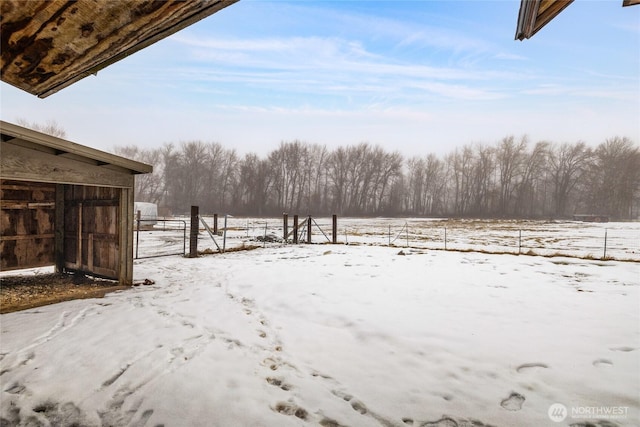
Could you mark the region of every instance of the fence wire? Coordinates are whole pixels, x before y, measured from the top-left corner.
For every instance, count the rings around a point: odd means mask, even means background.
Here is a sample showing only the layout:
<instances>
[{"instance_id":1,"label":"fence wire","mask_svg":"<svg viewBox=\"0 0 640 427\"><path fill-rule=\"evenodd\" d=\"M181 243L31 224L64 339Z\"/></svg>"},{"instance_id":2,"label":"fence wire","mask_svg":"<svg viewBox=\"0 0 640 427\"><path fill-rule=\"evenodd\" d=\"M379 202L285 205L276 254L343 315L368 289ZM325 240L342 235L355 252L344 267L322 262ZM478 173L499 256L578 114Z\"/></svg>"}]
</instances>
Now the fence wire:
<instances>
[{"instance_id":1,"label":"fence wire","mask_svg":"<svg viewBox=\"0 0 640 427\"><path fill-rule=\"evenodd\" d=\"M338 218L337 242L344 244L360 244L405 247L427 250L431 249L550 256L566 256L586 258L640 261L640 223L585 223L574 221L445 220L410 218L405 219L385 218L364 219L360 218ZM252 244L263 246L275 244L279 245L292 243L293 217L289 217L286 237L282 218L246 218L230 217L226 229L226 245L228 250ZM332 241L332 218L312 218L311 234L313 243L326 243ZM205 227L201 226L198 248L205 249L214 245ZM306 243L308 217L300 217L298 231L299 243ZM213 230L213 216L202 216L202 220ZM218 226L219 236L225 231Z\"/></svg>"}]
</instances>

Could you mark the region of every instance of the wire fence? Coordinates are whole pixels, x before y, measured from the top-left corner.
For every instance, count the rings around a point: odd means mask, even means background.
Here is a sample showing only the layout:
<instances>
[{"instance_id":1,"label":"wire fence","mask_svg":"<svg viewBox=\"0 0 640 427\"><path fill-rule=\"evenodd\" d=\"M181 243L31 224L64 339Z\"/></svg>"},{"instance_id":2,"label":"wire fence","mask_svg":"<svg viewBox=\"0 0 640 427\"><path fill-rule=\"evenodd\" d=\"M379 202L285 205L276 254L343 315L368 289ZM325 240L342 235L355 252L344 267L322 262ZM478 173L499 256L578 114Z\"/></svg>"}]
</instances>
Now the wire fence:
<instances>
[{"instance_id":1,"label":"wire fence","mask_svg":"<svg viewBox=\"0 0 640 427\"><path fill-rule=\"evenodd\" d=\"M364 226L357 221L344 220L344 227L352 242L381 244L379 234L386 230L386 244L423 249L433 249L554 256L570 256L584 258L640 261L640 223L608 223L596 224L571 221L441 220L403 219L377 219Z\"/></svg>"},{"instance_id":2,"label":"wire fence","mask_svg":"<svg viewBox=\"0 0 640 427\"><path fill-rule=\"evenodd\" d=\"M158 219L146 220L137 219L135 223L134 236L134 259L148 258L173 255L184 255L186 250L187 234L187 221L180 219Z\"/></svg>"},{"instance_id":3,"label":"wire fence","mask_svg":"<svg viewBox=\"0 0 640 427\"><path fill-rule=\"evenodd\" d=\"M574 221L488 220L450 220L411 218L400 219L396 218L338 218L336 242L340 244L359 245L373 245L410 248L418 250L444 250L550 256L565 256L605 260L640 261L640 222L616 223L586 223ZM293 222L289 217L286 228L282 218L247 218L227 217L226 227L218 227L212 216L200 216L201 221L197 247L202 251L219 252L293 243ZM297 227L298 244L306 243L309 236L314 244L330 243L334 240L332 218L312 218L310 232L308 217L301 217ZM184 224L188 228L189 218L179 218ZM161 238L162 234L147 236L153 239ZM149 244L145 250L153 250L154 244ZM153 230L160 228L160 223ZM164 237L165 244L169 239Z\"/></svg>"}]
</instances>

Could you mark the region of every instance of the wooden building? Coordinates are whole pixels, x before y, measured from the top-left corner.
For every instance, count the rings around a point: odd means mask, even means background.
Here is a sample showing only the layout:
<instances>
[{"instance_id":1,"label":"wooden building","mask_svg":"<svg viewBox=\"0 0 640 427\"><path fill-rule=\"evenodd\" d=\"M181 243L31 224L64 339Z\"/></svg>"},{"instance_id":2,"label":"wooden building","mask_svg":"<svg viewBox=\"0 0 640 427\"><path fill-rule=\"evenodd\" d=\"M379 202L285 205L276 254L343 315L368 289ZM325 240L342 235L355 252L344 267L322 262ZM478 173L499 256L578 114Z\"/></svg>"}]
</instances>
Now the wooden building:
<instances>
[{"instance_id":1,"label":"wooden building","mask_svg":"<svg viewBox=\"0 0 640 427\"><path fill-rule=\"evenodd\" d=\"M6 270L55 265L57 271L76 271L118 280L122 284L131 284L133 277L133 249L134 183L135 175L152 172L152 166L101 151L6 122L0 121L1 138L0 145L0 237L1 270Z\"/></svg>"}]
</instances>

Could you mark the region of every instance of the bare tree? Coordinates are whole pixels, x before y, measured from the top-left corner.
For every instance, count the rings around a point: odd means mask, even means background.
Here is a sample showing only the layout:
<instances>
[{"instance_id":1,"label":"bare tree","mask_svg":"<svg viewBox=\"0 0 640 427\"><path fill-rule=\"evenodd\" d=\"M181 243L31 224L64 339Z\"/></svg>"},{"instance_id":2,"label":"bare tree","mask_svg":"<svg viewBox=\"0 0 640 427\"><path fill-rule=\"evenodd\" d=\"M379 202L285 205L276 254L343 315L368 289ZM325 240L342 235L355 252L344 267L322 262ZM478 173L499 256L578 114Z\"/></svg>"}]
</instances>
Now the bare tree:
<instances>
[{"instance_id":1,"label":"bare tree","mask_svg":"<svg viewBox=\"0 0 640 427\"><path fill-rule=\"evenodd\" d=\"M325 146L309 144L299 141L283 142L265 158L250 153L240 160L234 150L228 150L218 143L187 142L179 145L165 144L161 149L143 150L133 147L115 148L119 154L154 165L154 173L137 177L136 198L166 205L175 212L186 212L190 204L197 203L206 211L233 212L251 215L272 215L286 212L310 214L371 215L390 214L481 216L519 216L562 215L579 210L608 214L622 219L633 217L640 204L640 149L627 138L611 138L592 151L583 143L555 145L547 142L538 142L530 150L526 136L517 141L512 135L492 145L466 145L441 158L433 154L404 160L401 154L364 143L328 150Z\"/></svg>"},{"instance_id":2,"label":"bare tree","mask_svg":"<svg viewBox=\"0 0 640 427\"><path fill-rule=\"evenodd\" d=\"M462 216L467 215L470 204L472 192L473 176L473 149L469 146L465 146L461 150L457 149L446 158L448 167L449 175L451 179L451 188L453 192L453 204L452 208L455 215Z\"/></svg>"},{"instance_id":3,"label":"bare tree","mask_svg":"<svg viewBox=\"0 0 640 427\"><path fill-rule=\"evenodd\" d=\"M536 200L536 195L538 180L546 166L549 144L546 142L537 142L530 153L522 153L522 159L521 170L516 187L515 214L519 216L534 216L540 214Z\"/></svg>"},{"instance_id":4,"label":"bare tree","mask_svg":"<svg viewBox=\"0 0 640 427\"><path fill-rule=\"evenodd\" d=\"M523 136L518 143L513 136L509 136L502 139L496 150L496 158L499 175L499 201L500 205L498 214L502 216L512 214L511 206L513 198L513 192L515 187L517 175L521 172L524 154L528 144L527 136Z\"/></svg>"},{"instance_id":5,"label":"bare tree","mask_svg":"<svg viewBox=\"0 0 640 427\"><path fill-rule=\"evenodd\" d=\"M348 154L347 149L340 147L330 153L327 164L327 168L328 182L331 188L330 192L331 206L331 210L341 215L344 215L347 208L347 172L349 167L348 162Z\"/></svg>"},{"instance_id":6,"label":"bare tree","mask_svg":"<svg viewBox=\"0 0 640 427\"><path fill-rule=\"evenodd\" d=\"M164 195L164 168L162 152L160 149L144 150L132 145L114 148L115 154L148 164L153 166L153 173L136 175L135 184L135 193L134 197L136 201L141 201L160 204Z\"/></svg>"},{"instance_id":7,"label":"bare tree","mask_svg":"<svg viewBox=\"0 0 640 427\"><path fill-rule=\"evenodd\" d=\"M15 121L18 125L60 138L66 138L66 132L63 127L58 124L55 120L48 120L45 124L41 124L36 122L30 122L23 118L19 118Z\"/></svg>"},{"instance_id":8,"label":"bare tree","mask_svg":"<svg viewBox=\"0 0 640 427\"><path fill-rule=\"evenodd\" d=\"M475 149L471 202L471 213L482 216L486 216L490 212L493 201L493 188L495 184L493 178L495 167L495 161L494 157L495 149L489 146L477 145Z\"/></svg>"},{"instance_id":9,"label":"bare tree","mask_svg":"<svg viewBox=\"0 0 640 427\"><path fill-rule=\"evenodd\" d=\"M588 206L594 213L610 215L615 218L627 219L632 217L632 209L634 202L638 197L640 188L640 149L627 138L614 137L599 145L594 152L593 162L590 164L587 191Z\"/></svg>"},{"instance_id":10,"label":"bare tree","mask_svg":"<svg viewBox=\"0 0 640 427\"><path fill-rule=\"evenodd\" d=\"M241 206L236 207L243 213L262 215L273 213L269 210L268 201L268 197L272 187L272 177L268 160L262 160L255 154L249 153L238 163L239 169L238 185L242 190Z\"/></svg>"},{"instance_id":11,"label":"bare tree","mask_svg":"<svg viewBox=\"0 0 640 427\"><path fill-rule=\"evenodd\" d=\"M575 144L564 143L552 147L549 152L547 168L551 178L553 187L552 194L553 200L554 214L558 216L564 216L573 191L589 164L592 154L591 150L587 148L584 142L578 142Z\"/></svg>"}]
</instances>

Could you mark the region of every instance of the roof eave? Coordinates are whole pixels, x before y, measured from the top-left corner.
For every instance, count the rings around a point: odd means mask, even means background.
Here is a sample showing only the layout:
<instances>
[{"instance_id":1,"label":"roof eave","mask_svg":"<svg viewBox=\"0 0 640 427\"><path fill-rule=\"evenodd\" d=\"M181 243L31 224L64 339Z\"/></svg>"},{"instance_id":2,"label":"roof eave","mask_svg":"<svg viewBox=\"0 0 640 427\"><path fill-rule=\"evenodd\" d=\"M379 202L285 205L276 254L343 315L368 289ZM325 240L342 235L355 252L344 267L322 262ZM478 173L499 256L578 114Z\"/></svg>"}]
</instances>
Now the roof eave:
<instances>
[{"instance_id":1,"label":"roof eave","mask_svg":"<svg viewBox=\"0 0 640 427\"><path fill-rule=\"evenodd\" d=\"M521 0L518 18L518 22L515 37L516 40L520 40L529 39L547 24L574 1L572 0Z\"/></svg>"},{"instance_id":2,"label":"roof eave","mask_svg":"<svg viewBox=\"0 0 640 427\"><path fill-rule=\"evenodd\" d=\"M129 170L133 174L144 174L153 172L153 166L82 145L60 138L20 126L4 121L0 121L0 128L1 134L20 139L44 146L58 151L62 153L69 153L84 157L103 164L112 165Z\"/></svg>"}]
</instances>

